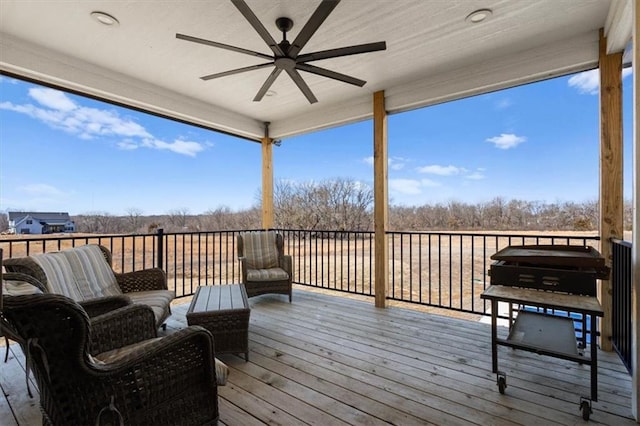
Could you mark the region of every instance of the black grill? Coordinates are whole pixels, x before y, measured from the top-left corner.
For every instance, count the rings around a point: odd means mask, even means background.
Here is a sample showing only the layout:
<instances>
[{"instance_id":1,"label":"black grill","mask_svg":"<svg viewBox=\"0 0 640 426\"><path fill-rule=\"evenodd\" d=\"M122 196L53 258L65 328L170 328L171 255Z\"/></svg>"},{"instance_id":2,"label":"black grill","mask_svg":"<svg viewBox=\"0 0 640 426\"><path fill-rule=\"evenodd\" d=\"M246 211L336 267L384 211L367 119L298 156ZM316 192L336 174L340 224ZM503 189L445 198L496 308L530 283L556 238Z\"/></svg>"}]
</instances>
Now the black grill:
<instances>
[{"instance_id":1,"label":"black grill","mask_svg":"<svg viewBox=\"0 0 640 426\"><path fill-rule=\"evenodd\" d=\"M558 245L525 245L523 246L509 246L492 255L491 259L496 261L491 265L489 272L492 285L512 286L591 296L596 296L596 279L609 279L609 269L605 264L605 260L596 249L590 246Z\"/></svg>"}]
</instances>

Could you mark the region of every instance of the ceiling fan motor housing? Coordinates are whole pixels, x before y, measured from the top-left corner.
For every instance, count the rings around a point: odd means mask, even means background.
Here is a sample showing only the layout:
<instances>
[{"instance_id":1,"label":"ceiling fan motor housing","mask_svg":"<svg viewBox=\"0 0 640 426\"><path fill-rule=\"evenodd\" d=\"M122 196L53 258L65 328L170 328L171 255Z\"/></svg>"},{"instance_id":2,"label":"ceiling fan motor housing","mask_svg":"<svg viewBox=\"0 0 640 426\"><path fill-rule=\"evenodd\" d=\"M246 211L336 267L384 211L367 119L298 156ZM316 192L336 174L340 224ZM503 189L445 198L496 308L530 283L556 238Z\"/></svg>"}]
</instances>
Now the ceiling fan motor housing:
<instances>
[{"instance_id":1,"label":"ceiling fan motor housing","mask_svg":"<svg viewBox=\"0 0 640 426\"><path fill-rule=\"evenodd\" d=\"M284 33L290 31L293 26L293 21L289 18L285 17L281 17L276 19L276 25L278 29Z\"/></svg>"}]
</instances>

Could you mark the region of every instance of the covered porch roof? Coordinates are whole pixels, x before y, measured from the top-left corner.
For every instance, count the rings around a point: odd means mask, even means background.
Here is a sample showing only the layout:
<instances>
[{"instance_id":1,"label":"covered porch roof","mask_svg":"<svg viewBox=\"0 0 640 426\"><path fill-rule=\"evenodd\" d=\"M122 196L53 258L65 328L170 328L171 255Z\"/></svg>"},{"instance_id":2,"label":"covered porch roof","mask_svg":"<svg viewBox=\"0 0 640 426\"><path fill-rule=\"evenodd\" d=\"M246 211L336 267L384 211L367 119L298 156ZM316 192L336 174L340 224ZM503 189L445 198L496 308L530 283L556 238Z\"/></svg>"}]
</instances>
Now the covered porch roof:
<instances>
[{"instance_id":1,"label":"covered porch roof","mask_svg":"<svg viewBox=\"0 0 640 426\"><path fill-rule=\"evenodd\" d=\"M306 53L385 40L387 48L383 51L317 61L312 64L367 81L363 88L302 71L302 76L319 101L311 105L289 77L283 73L271 87L272 93L256 103L252 100L273 68L269 67L203 82L202 76L266 62L261 58L177 39L176 32L268 54L272 52L231 1L196 1L176 2L54 1L40 2L5 0L0 3L0 71L257 141L264 136L264 122L270 122L270 138L277 139L373 117L372 93L384 90L386 111L393 113L597 67L599 56L599 29L604 27L608 53L622 51L632 36L631 0L485 0L481 1L365 0L342 0L301 50ZM274 21L279 17L289 17L295 22L288 39L293 40L320 3L316 1L275 0L271 1L245 0L276 42L283 38ZM93 11L105 12L118 20L119 25L105 26L90 18ZM477 24L466 18L477 9L489 9L492 15Z\"/></svg>"},{"instance_id":2,"label":"covered porch roof","mask_svg":"<svg viewBox=\"0 0 640 426\"><path fill-rule=\"evenodd\" d=\"M175 38L178 33L267 54L271 50L231 1L30 1L4 0L0 2L0 72L245 138L263 143L263 227L270 228L273 222L273 176L271 157L271 141L374 117L375 232L376 238L376 306L385 304L387 196L386 179L386 115L594 68L601 66L603 87L601 94L601 239L606 240L622 231L621 165L620 57L613 55L623 51L635 32L633 16L638 16L634 0L451 0L342 0L301 50L301 54L385 40L387 50L317 61L314 65L367 81L363 88L305 72L302 77L319 101L311 105L291 79L282 74L270 88L272 92L258 103L252 100L273 68L269 67L206 81L200 77L263 63L265 59ZM293 40L321 2L317 0L246 0L247 5L277 43L282 37L274 22L280 17L288 17L295 22L288 39ZM90 17L96 10L113 16L119 25L104 26ZM634 272L640 270L637 252L640 242L638 217L634 219ZM491 11L486 20L474 24L467 17L479 8ZM637 419L640 392L633 386L632 409ZM604 288L602 305L611 306L608 288ZM611 325L605 326L601 341L607 345ZM638 352L634 345L634 364L638 364ZM265 135L265 122L270 122L269 135ZM632 52L637 63L638 46ZM640 197L634 195L636 211ZM639 119L634 111L634 128ZM636 73L634 87L640 87ZM633 383L638 384L637 367Z\"/></svg>"}]
</instances>

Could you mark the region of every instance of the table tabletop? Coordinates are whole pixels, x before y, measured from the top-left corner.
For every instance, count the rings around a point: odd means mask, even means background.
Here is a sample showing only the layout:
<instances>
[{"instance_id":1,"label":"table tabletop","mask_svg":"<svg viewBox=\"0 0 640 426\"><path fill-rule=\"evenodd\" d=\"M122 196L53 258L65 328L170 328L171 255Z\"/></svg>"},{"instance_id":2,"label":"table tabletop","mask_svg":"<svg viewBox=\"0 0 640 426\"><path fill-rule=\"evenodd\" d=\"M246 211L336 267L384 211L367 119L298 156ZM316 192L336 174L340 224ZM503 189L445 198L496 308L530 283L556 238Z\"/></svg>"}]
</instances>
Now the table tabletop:
<instances>
[{"instance_id":1,"label":"table tabletop","mask_svg":"<svg viewBox=\"0 0 640 426\"><path fill-rule=\"evenodd\" d=\"M246 291L243 284L230 284L226 285L199 286L193 299L187 314L194 313L213 312L249 309Z\"/></svg>"}]
</instances>

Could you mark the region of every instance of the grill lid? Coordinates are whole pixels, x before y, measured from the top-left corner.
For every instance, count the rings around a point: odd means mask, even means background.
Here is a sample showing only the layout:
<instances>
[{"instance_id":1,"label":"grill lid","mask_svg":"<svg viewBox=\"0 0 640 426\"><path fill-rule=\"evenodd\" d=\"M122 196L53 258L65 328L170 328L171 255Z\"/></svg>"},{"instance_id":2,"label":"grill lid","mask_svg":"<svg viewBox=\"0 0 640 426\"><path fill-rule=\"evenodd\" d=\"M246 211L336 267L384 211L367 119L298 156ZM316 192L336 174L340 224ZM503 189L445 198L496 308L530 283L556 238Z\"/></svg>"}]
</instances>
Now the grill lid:
<instances>
[{"instance_id":1,"label":"grill lid","mask_svg":"<svg viewBox=\"0 0 640 426\"><path fill-rule=\"evenodd\" d=\"M590 246L566 245L522 245L518 246L509 246L492 255L490 259L526 266L532 266L544 268L559 268L563 269L574 268L577 270L593 270L597 278L603 279L607 279L609 274L609 269L605 264L605 260L597 250Z\"/></svg>"}]
</instances>

